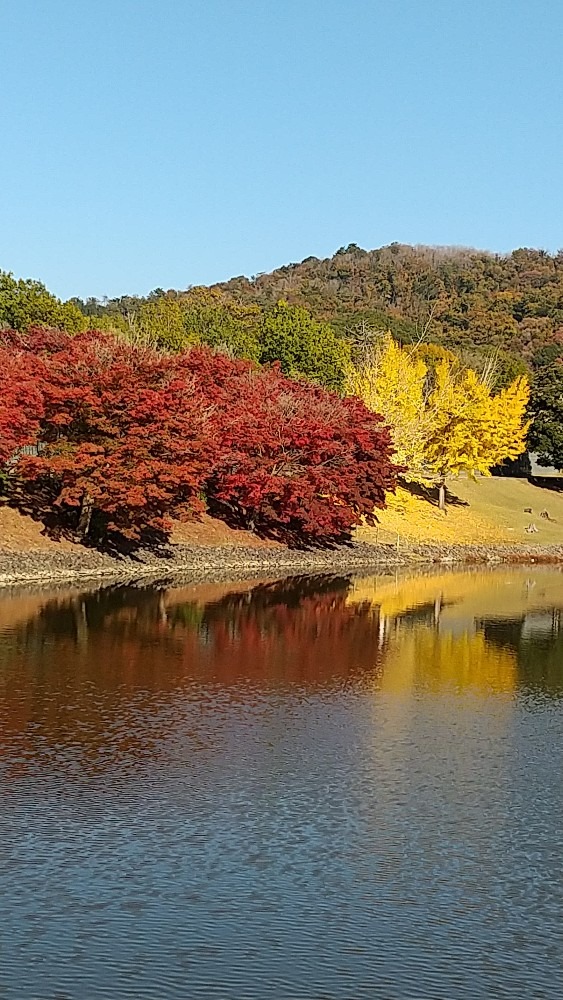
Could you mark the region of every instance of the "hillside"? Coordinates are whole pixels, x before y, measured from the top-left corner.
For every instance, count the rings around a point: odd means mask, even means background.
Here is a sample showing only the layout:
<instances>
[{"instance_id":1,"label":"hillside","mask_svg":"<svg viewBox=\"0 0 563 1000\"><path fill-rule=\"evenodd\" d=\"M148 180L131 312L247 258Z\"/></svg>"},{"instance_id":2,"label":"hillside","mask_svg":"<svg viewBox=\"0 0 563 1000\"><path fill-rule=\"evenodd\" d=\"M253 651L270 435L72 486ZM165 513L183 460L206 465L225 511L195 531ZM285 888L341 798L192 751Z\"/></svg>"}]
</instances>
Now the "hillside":
<instances>
[{"instance_id":1,"label":"hillside","mask_svg":"<svg viewBox=\"0 0 563 1000\"><path fill-rule=\"evenodd\" d=\"M365 326L389 328L401 339L411 340L422 336L449 346L471 348L497 347L532 360L537 351L549 343L563 344L563 252L552 255L542 250L519 249L505 255L454 247L414 247L396 243L368 252L353 244L341 249L328 259L309 258L251 278L237 277L213 287L242 303L254 303L265 308L281 298L308 308L317 318L328 320L340 331L360 336Z\"/></svg>"},{"instance_id":2,"label":"hillside","mask_svg":"<svg viewBox=\"0 0 563 1000\"><path fill-rule=\"evenodd\" d=\"M541 367L563 352L563 250L553 255L539 249L518 249L503 255L468 248L413 246L396 243L369 251L352 244L323 260L312 256L251 277L240 276L215 285L165 290L159 287L145 297L126 294L113 299L73 299L63 304L38 281L18 279L0 270L0 326L24 330L33 325L60 327L71 332L88 328L115 329L170 350L196 342L227 349L238 356L260 360L260 326L280 299L307 309L316 320L330 323L336 332L362 347L375 331L389 330L402 342L422 339L455 349L470 366L477 367L492 347L507 354L508 373L522 369L522 364Z\"/></svg>"}]
</instances>

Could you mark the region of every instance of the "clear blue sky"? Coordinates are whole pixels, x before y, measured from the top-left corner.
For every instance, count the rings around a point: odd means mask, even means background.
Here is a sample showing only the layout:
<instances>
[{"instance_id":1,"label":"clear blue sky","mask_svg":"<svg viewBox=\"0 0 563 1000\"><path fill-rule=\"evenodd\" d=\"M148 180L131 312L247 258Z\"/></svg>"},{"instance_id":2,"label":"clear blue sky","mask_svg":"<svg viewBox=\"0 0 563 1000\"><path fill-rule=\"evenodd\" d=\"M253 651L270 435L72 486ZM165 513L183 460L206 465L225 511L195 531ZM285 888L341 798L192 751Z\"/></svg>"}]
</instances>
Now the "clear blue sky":
<instances>
[{"instance_id":1,"label":"clear blue sky","mask_svg":"<svg viewBox=\"0 0 563 1000\"><path fill-rule=\"evenodd\" d=\"M180 287L264 271L308 255L327 256L349 241L370 248L391 242L470 245L501 251L525 245L554 250L563 245L563 2L558 0L243 0L0 0L0 268L39 278L60 296L144 293L157 286Z\"/></svg>"}]
</instances>

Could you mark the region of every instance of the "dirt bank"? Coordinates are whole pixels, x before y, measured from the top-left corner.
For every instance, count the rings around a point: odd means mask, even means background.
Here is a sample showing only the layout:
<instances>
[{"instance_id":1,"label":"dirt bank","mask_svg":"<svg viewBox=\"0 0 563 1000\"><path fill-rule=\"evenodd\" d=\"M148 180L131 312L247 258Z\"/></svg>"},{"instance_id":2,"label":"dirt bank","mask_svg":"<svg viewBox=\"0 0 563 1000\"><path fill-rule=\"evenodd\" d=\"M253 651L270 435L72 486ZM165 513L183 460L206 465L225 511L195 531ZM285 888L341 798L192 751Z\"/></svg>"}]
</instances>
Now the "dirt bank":
<instances>
[{"instance_id":1,"label":"dirt bank","mask_svg":"<svg viewBox=\"0 0 563 1000\"><path fill-rule=\"evenodd\" d=\"M349 572L360 569L378 571L392 567L438 564L557 563L563 564L563 546L502 545L496 546L413 544L399 548L385 544L354 543L331 550L294 551L281 547L248 547L241 545L172 545L166 554L141 553L135 558L115 558L76 546L26 550L0 549L0 587L23 582L47 582L93 579L123 581L138 579L183 576L192 579L223 579L241 572L281 576L294 573L322 573Z\"/></svg>"},{"instance_id":2,"label":"dirt bank","mask_svg":"<svg viewBox=\"0 0 563 1000\"><path fill-rule=\"evenodd\" d=\"M165 553L140 552L135 558L115 558L67 541L56 542L47 536L41 524L5 506L0 506L0 587L21 583L60 583L91 579L123 581L154 578L185 577L189 580L224 580L255 573L261 576L278 577L295 573L336 573L366 570L376 573L392 567L438 564L479 564L540 562L563 563L563 543L546 545L543 538L534 544L497 542L484 537L479 544L454 544L446 539L422 541L415 539L378 539L372 528L369 533L360 531L354 543L334 549L299 551L290 550L277 543L261 540L248 531L235 530L205 514L199 521L174 525L171 544Z\"/></svg>"}]
</instances>

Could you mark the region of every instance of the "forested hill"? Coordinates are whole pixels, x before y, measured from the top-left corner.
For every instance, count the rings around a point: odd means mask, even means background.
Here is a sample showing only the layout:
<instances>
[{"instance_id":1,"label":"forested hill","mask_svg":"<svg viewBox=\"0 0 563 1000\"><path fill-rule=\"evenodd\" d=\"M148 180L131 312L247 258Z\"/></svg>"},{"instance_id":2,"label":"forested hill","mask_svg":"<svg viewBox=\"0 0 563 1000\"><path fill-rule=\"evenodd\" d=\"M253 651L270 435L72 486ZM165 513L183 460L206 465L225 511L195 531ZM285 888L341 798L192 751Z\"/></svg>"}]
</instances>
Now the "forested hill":
<instances>
[{"instance_id":1,"label":"forested hill","mask_svg":"<svg viewBox=\"0 0 563 1000\"><path fill-rule=\"evenodd\" d=\"M463 248L409 246L396 243L367 252L352 243L325 260L313 257L249 278L240 276L207 288L157 289L145 297L126 295L110 300L75 299L62 303L37 281L19 279L0 270L0 326L24 330L33 324L59 327L73 332L92 326L138 335L159 346L176 349L191 343L206 343L258 361L281 360L279 338L284 340L283 350L301 351L307 337L323 354L334 329L344 350L367 337L389 329L401 343L422 340L453 348L467 364L481 368L483 356L493 348L501 349L509 368L513 362L538 368L563 355L563 250L553 255L541 250L519 249L505 255ZM296 365L301 374L310 375L309 369ZM327 354L326 365L337 363ZM277 308L282 299L290 306ZM291 375L295 366L286 367Z\"/></svg>"},{"instance_id":2,"label":"forested hill","mask_svg":"<svg viewBox=\"0 0 563 1000\"><path fill-rule=\"evenodd\" d=\"M539 349L550 343L563 343L563 250L553 255L542 250L518 249L505 256L466 248L411 246L396 243L369 252L353 244L337 251L330 259L312 257L248 279L240 276L214 287L243 302L266 306L281 299L307 307L316 318L328 320L341 332L352 332L363 324L378 328L390 328L402 341L420 337L454 347L497 346L531 360Z\"/></svg>"}]
</instances>

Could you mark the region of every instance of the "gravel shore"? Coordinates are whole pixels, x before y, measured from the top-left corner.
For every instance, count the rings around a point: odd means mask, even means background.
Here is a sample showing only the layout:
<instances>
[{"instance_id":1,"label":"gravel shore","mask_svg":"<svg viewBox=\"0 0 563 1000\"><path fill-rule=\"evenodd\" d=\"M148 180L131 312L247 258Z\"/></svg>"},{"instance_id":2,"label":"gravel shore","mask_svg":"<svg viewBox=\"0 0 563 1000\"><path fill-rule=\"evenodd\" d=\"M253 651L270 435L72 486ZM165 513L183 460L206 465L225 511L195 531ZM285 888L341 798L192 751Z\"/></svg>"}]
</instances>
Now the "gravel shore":
<instances>
[{"instance_id":1,"label":"gravel shore","mask_svg":"<svg viewBox=\"0 0 563 1000\"><path fill-rule=\"evenodd\" d=\"M395 545L354 544L334 548L300 551L278 548L255 548L239 546L192 546L174 545L165 553L142 552L133 557L117 558L86 549L51 551L38 550L16 551L0 549L0 587L26 582L39 583L92 579L122 581L177 576L219 580L250 572L279 576L294 574L372 571L415 565L468 565L510 563L563 563L563 546L504 545L494 546L417 544L405 545L398 550Z\"/></svg>"}]
</instances>

